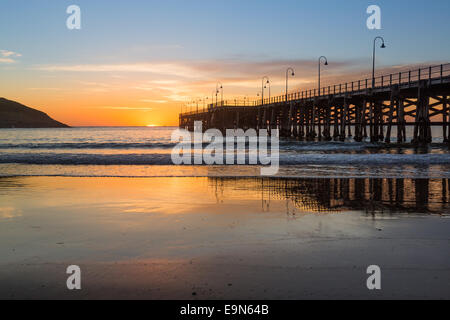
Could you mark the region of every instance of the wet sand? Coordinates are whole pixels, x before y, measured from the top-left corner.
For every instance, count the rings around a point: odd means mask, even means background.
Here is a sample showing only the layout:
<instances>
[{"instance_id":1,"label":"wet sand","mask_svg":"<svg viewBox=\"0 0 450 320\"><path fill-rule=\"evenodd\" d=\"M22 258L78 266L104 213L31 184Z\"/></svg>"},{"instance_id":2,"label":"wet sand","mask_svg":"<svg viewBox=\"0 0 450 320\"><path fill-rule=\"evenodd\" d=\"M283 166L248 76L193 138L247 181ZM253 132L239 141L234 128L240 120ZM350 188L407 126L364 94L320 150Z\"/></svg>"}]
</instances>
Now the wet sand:
<instances>
[{"instance_id":1,"label":"wet sand","mask_svg":"<svg viewBox=\"0 0 450 320\"><path fill-rule=\"evenodd\" d=\"M0 179L0 298L5 299L291 299L450 299L450 227L447 180L371 180L327 179L279 180L192 178L108 178L19 177ZM66 268L70 265L80 265L82 272L82 291L69 291L66 287ZM369 291L366 286L368 265L379 265L382 270L382 291Z\"/></svg>"}]
</instances>

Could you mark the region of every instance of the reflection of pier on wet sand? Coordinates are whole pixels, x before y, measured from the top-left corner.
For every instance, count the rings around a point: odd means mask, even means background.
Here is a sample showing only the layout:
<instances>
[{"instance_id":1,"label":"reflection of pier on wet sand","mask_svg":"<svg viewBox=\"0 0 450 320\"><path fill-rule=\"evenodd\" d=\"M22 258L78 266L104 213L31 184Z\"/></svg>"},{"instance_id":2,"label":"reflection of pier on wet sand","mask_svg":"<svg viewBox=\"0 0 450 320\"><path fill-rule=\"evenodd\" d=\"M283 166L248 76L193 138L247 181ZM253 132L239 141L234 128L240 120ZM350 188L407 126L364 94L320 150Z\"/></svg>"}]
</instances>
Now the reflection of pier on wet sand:
<instances>
[{"instance_id":1,"label":"reflection of pier on wet sand","mask_svg":"<svg viewBox=\"0 0 450 320\"><path fill-rule=\"evenodd\" d=\"M318 212L338 212L348 210L360 210L369 213L392 213L396 212L444 214L450 212L450 186L449 179L391 179L387 178L363 179L334 178L328 179L247 179L225 178L210 178L211 184L216 190L222 188L231 188L252 190L261 192L261 196L263 203L263 209L270 209L270 200L285 199L291 201L297 209Z\"/></svg>"},{"instance_id":2,"label":"reflection of pier on wet sand","mask_svg":"<svg viewBox=\"0 0 450 320\"><path fill-rule=\"evenodd\" d=\"M397 216L389 214L365 214L362 210L448 213L448 180L330 179L286 179L142 178L10 177L0 179L0 299L214 299L239 300L294 299L448 299L450 295L450 237L450 221L446 216L419 214ZM382 291L376 292L366 290L367 267L374 264L382 267ZM79 265L82 270L82 291L68 291L66 268L71 265ZM315 214L319 212L342 212L342 214Z\"/></svg>"}]
</instances>

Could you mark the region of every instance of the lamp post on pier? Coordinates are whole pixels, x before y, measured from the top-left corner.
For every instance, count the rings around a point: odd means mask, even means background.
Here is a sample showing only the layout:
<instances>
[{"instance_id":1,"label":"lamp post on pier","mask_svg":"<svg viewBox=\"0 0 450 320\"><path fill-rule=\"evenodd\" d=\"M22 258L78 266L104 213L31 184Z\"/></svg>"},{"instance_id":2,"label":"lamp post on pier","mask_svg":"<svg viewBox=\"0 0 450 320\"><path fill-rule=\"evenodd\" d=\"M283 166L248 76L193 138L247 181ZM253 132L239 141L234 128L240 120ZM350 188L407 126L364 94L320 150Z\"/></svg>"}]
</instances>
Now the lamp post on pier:
<instances>
[{"instance_id":1,"label":"lamp post on pier","mask_svg":"<svg viewBox=\"0 0 450 320\"><path fill-rule=\"evenodd\" d=\"M294 69L290 67L286 70L286 97L285 99L287 103L288 99L288 84L289 72L291 72L291 76L294 77L295 75Z\"/></svg>"},{"instance_id":2,"label":"lamp post on pier","mask_svg":"<svg viewBox=\"0 0 450 320\"><path fill-rule=\"evenodd\" d=\"M266 88L266 84L270 84L270 80L269 79L267 76L264 76L262 79L261 91L261 95L262 101L261 105L264 105L264 89ZM266 83L265 81L266 79Z\"/></svg>"},{"instance_id":3,"label":"lamp post on pier","mask_svg":"<svg viewBox=\"0 0 450 320\"><path fill-rule=\"evenodd\" d=\"M382 45L379 47L383 49L386 48L384 38L380 36L376 36L373 42L373 61L372 78L372 90L375 86L375 68L376 50L376 42L377 40L381 40L382 41Z\"/></svg>"},{"instance_id":4,"label":"lamp post on pier","mask_svg":"<svg viewBox=\"0 0 450 320\"><path fill-rule=\"evenodd\" d=\"M327 66L328 66L328 61L326 57L324 56L320 56L318 62L318 96L321 96L321 63L323 59L324 61L324 65Z\"/></svg>"},{"instance_id":5,"label":"lamp post on pier","mask_svg":"<svg viewBox=\"0 0 450 320\"><path fill-rule=\"evenodd\" d=\"M211 107L214 108L214 95L218 96L217 95L217 88L216 90L212 92Z\"/></svg>"},{"instance_id":6,"label":"lamp post on pier","mask_svg":"<svg viewBox=\"0 0 450 320\"><path fill-rule=\"evenodd\" d=\"M265 88L267 88L268 85L269 92L269 96L268 100L270 105L271 101L271 84L269 79L264 87Z\"/></svg>"},{"instance_id":7,"label":"lamp post on pier","mask_svg":"<svg viewBox=\"0 0 450 320\"><path fill-rule=\"evenodd\" d=\"M217 99L218 93L221 92L221 100L223 103L223 87L222 83L218 82L216 85L216 108L218 103Z\"/></svg>"}]
</instances>

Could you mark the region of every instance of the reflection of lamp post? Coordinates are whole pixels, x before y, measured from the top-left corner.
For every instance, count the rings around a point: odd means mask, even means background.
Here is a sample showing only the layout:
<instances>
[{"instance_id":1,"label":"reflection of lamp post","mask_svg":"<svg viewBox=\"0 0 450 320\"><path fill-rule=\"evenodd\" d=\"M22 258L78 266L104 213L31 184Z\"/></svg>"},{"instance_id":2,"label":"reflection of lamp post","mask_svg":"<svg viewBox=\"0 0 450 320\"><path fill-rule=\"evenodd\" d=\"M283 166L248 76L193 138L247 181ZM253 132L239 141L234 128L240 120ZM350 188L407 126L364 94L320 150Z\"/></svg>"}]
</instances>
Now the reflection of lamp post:
<instances>
[{"instance_id":1,"label":"reflection of lamp post","mask_svg":"<svg viewBox=\"0 0 450 320\"><path fill-rule=\"evenodd\" d=\"M379 38L382 42L382 44L380 48L384 49L385 47L386 49L384 38L379 36L376 36L373 43L373 61L372 78L372 90L375 86L375 67L376 49L376 42Z\"/></svg>"},{"instance_id":2,"label":"reflection of lamp post","mask_svg":"<svg viewBox=\"0 0 450 320\"><path fill-rule=\"evenodd\" d=\"M326 57L324 56L320 56L318 62L318 91L319 89L318 96L322 95L321 94L321 62L323 58L325 60L324 65L327 66L328 66L328 62Z\"/></svg>"},{"instance_id":3,"label":"reflection of lamp post","mask_svg":"<svg viewBox=\"0 0 450 320\"><path fill-rule=\"evenodd\" d=\"M268 77L266 76L265 75L262 79L262 84L261 88L262 86L261 93L262 101L262 105L264 105L264 89L266 88L266 84L270 84L270 81ZM266 83L265 81L266 79Z\"/></svg>"},{"instance_id":4,"label":"reflection of lamp post","mask_svg":"<svg viewBox=\"0 0 450 320\"><path fill-rule=\"evenodd\" d=\"M292 72L291 75L293 78L295 75L295 73L293 68L288 68L286 71L286 103L288 100L288 82L289 74L290 70Z\"/></svg>"}]
</instances>

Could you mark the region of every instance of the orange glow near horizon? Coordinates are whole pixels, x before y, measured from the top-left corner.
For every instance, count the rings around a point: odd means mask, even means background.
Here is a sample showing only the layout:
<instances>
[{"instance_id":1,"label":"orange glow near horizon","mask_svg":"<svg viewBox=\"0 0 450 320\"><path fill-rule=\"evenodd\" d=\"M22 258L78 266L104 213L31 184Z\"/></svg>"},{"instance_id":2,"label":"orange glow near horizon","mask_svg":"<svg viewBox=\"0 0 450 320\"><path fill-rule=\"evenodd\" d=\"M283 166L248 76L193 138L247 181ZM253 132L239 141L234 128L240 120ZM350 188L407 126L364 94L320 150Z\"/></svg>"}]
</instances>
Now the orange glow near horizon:
<instances>
[{"instance_id":1,"label":"orange glow near horizon","mask_svg":"<svg viewBox=\"0 0 450 320\"><path fill-rule=\"evenodd\" d=\"M99 65L76 65L21 68L12 66L2 70L5 76L0 79L1 94L5 99L13 100L46 113L54 119L71 126L177 126L182 106L191 101L199 101L191 105L192 110L201 109L215 98L214 93L218 78L224 87L224 100L233 101L236 97L241 101L254 101L261 90L260 74L270 75L272 97L284 94L285 88L285 79L284 72L280 72L285 66L284 62L268 62L256 64L255 62L235 62L231 65L225 63L219 73L210 65L214 62L192 63L179 61L170 63ZM315 64L299 62L291 65L303 76L290 79L290 92L314 88L317 84ZM337 68L328 72L322 79L323 86L361 79L367 76L364 70L353 71L349 74L343 69ZM379 73L387 73L393 70L380 70Z\"/></svg>"},{"instance_id":2,"label":"orange glow near horizon","mask_svg":"<svg viewBox=\"0 0 450 320\"><path fill-rule=\"evenodd\" d=\"M45 86L41 85L43 87L22 89L16 88L11 88L2 92L4 98L15 101L27 106L44 112L54 119L70 126L172 126L178 125L178 115L181 109L181 102L155 99L162 99L157 94L154 99L148 98L154 96L136 90L132 90L125 87L104 88L100 85L87 88L81 86L68 88L62 85L54 88L49 85Z\"/></svg>"},{"instance_id":3,"label":"orange glow near horizon","mask_svg":"<svg viewBox=\"0 0 450 320\"><path fill-rule=\"evenodd\" d=\"M190 101L198 100L198 108L201 109L212 101L211 93L205 95L205 92L211 92L210 88L215 86L215 82L197 80L192 82L188 79L176 80L143 80L141 75L131 75L122 79L117 79L110 76L102 76L98 79L88 82L84 79L90 76L82 73L75 73L73 78L69 78L65 75L60 76L58 72L57 77L48 79L46 75L39 74L36 80L40 84L24 82L25 88L18 88L0 80L0 86L6 89L2 94L6 99L13 100L27 106L44 112L54 119L70 126L178 126L179 114L183 105ZM254 101L258 92L259 80L232 80L222 82L225 88L224 100L233 100L236 96L241 101ZM280 78L277 84L273 78L272 95L282 94L283 82ZM291 80L292 86L299 85L301 80ZM196 108L196 104L191 106L192 110ZM39 78L45 78L41 82Z\"/></svg>"}]
</instances>

